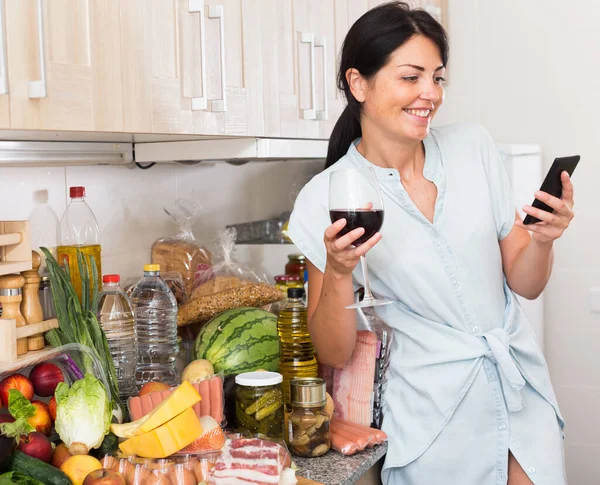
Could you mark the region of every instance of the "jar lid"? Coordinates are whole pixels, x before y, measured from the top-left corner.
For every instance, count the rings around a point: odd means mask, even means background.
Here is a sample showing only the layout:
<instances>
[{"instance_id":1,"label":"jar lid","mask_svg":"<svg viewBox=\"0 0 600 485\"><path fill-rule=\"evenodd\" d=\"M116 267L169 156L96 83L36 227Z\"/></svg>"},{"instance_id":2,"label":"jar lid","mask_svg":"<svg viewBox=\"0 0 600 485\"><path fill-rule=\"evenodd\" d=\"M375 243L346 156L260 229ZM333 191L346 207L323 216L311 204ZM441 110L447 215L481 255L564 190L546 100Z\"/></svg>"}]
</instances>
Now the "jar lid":
<instances>
[{"instance_id":1,"label":"jar lid","mask_svg":"<svg viewBox=\"0 0 600 485\"><path fill-rule=\"evenodd\" d=\"M302 280L301 276L297 275L288 275L287 280L289 282L297 282L302 281Z\"/></svg>"},{"instance_id":2,"label":"jar lid","mask_svg":"<svg viewBox=\"0 0 600 485\"><path fill-rule=\"evenodd\" d=\"M317 377L312 378L293 378L290 382L290 401L293 406L305 407L318 406L324 406L326 403L326 384L324 379Z\"/></svg>"},{"instance_id":3,"label":"jar lid","mask_svg":"<svg viewBox=\"0 0 600 485\"><path fill-rule=\"evenodd\" d=\"M275 282L278 283L284 283L288 281L289 275L278 275L274 277Z\"/></svg>"},{"instance_id":4,"label":"jar lid","mask_svg":"<svg viewBox=\"0 0 600 485\"><path fill-rule=\"evenodd\" d=\"M288 257L289 260L292 261L305 262L306 259L304 255L302 254L289 254Z\"/></svg>"},{"instance_id":5,"label":"jar lid","mask_svg":"<svg viewBox=\"0 0 600 485\"><path fill-rule=\"evenodd\" d=\"M238 374L235 378L235 383L243 386L252 387L257 387L270 386L280 384L283 380L283 376L276 372L271 372L267 371L263 372L249 372Z\"/></svg>"},{"instance_id":6,"label":"jar lid","mask_svg":"<svg viewBox=\"0 0 600 485\"><path fill-rule=\"evenodd\" d=\"M145 266L144 264L143 270L146 272L156 272L160 271L160 265L158 264L146 264Z\"/></svg>"}]
</instances>

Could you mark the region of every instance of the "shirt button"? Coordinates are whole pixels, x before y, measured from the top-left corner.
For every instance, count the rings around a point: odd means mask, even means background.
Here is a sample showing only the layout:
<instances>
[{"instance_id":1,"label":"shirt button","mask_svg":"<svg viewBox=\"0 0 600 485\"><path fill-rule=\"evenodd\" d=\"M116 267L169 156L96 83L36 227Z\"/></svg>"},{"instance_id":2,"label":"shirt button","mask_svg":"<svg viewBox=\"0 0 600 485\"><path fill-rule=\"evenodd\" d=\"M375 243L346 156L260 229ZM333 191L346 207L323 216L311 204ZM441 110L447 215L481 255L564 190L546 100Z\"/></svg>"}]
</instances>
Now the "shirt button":
<instances>
[{"instance_id":1,"label":"shirt button","mask_svg":"<svg viewBox=\"0 0 600 485\"><path fill-rule=\"evenodd\" d=\"M460 282L459 281L455 279L455 280L452 281L452 282L455 287L459 285Z\"/></svg>"},{"instance_id":2,"label":"shirt button","mask_svg":"<svg viewBox=\"0 0 600 485\"><path fill-rule=\"evenodd\" d=\"M528 471L528 472L532 474L536 472L534 471L536 471L534 467L530 467Z\"/></svg>"},{"instance_id":3,"label":"shirt button","mask_svg":"<svg viewBox=\"0 0 600 485\"><path fill-rule=\"evenodd\" d=\"M480 331L480 327L478 326L475 326L471 327L471 332L475 334L478 334Z\"/></svg>"},{"instance_id":4,"label":"shirt button","mask_svg":"<svg viewBox=\"0 0 600 485\"><path fill-rule=\"evenodd\" d=\"M504 480L506 478L504 472L500 471L498 474L498 475L500 479L500 480Z\"/></svg>"},{"instance_id":5,"label":"shirt button","mask_svg":"<svg viewBox=\"0 0 600 485\"><path fill-rule=\"evenodd\" d=\"M500 431L502 431L506 429L507 427L505 423L503 422L499 424L499 427L498 427Z\"/></svg>"}]
</instances>

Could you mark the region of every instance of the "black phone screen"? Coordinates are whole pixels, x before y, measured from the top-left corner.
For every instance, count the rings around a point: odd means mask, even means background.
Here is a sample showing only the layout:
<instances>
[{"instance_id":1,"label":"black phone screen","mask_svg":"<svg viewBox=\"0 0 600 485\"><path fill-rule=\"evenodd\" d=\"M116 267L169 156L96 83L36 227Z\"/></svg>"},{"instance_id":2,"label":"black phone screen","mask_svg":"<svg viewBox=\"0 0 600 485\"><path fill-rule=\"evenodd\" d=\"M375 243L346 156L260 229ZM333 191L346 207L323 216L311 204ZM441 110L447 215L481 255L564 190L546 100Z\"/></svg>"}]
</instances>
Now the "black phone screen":
<instances>
[{"instance_id":1,"label":"black phone screen","mask_svg":"<svg viewBox=\"0 0 600 485\"><path fill-rule=\"evenodd\" d=\"M559 198L562 196L562 191L561 172L566 171L571 177L580 159L579 155L563 157L555 159L546 176L539 190ZM554 212L551 207L535 198L531 206L549 212ZM539 222L541 221L537 218L528 214L525 218L523 222L526 225Z\"/></svg>"}]
</instances>

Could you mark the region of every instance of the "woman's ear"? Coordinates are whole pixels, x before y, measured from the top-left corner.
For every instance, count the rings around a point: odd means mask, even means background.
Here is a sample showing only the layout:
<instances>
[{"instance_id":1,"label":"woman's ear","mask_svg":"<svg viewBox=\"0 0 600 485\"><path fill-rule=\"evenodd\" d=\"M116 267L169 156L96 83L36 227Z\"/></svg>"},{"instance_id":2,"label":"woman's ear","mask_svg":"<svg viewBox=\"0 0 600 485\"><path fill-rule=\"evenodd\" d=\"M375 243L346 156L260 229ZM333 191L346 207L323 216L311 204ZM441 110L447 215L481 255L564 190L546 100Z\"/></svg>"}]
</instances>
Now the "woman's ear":
<instances>
[{"instance_id":1,"label":"woman's ear","mask_svg":"<svg viewBox=\"0 0 600 485\"><path fill-rule=\"evenodd\" d=\"M358 70L354 68L351 68L346 71L346 79L352 94L357 101L361 103L365 101L365 97L367 85L367 83Z\"/></svg>"}]
</instances>

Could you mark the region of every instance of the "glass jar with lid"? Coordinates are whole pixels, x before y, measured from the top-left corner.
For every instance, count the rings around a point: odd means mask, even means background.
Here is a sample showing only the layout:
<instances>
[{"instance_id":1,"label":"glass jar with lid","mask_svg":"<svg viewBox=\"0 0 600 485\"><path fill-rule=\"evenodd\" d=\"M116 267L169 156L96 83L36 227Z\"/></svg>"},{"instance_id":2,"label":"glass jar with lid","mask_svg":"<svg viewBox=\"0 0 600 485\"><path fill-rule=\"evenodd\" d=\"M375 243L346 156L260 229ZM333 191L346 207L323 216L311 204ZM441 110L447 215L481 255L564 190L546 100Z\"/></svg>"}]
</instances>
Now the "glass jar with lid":
<instances>
[{"instance_id":1,"label":"glass jar with lid","mask_svg":"<svg viewBox=\"0 0 600 485\"><path fill-rule=\"evenodd\" d=\"M288 257L288 261L285 267L285 274L290 275L299 275L303 280L304 272L307 268L306 259L304 255L300 254L289 254Z\"/></svg>"},{"instance_id":2,"label":"glass jar with lid","mask_svg":"<svg viewBox=\"0 0 600 485\"><path fill-rule=\"evenodd\" d=\"M329 416L325 410L326 402L326 384L323 378L293 378L290 383L290 398L291 412L288 418L287 441L293 454L304 457L316 457L324 455L330 448Z\"/></svg>"},{"instance_id":3,"label":"glass jar with lid","mask_svg":"<svg viewBox=\"0 0 600 485\"><path fill-rule=\"evenodd\" d=\"M259 371L238 374L235 378L236 431L248 435L260 435L276 439L283 439L283 423L284 419L283 400L281 385L283 378L281 374L274 372Z\"/></svg>"}]
</instances>

